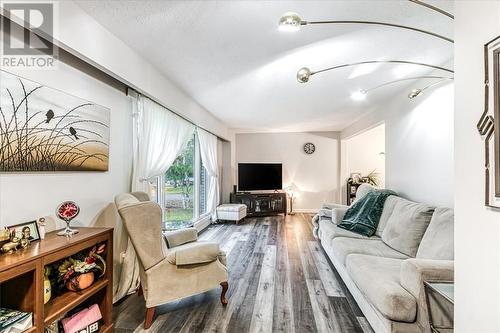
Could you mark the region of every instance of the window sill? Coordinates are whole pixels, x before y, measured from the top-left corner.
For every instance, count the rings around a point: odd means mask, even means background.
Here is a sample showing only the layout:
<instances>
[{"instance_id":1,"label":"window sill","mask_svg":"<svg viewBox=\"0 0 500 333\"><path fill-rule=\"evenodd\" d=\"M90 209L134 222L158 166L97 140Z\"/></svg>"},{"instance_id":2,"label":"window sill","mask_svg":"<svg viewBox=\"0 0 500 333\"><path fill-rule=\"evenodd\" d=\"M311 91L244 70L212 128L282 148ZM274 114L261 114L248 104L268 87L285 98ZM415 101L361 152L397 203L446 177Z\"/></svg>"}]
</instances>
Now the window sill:
<instances>
[{"instance_id":1,"label":"window sill","mask_svg":"<svg viewBox=\"0 0 500 333\"><path fill-rule=\"evenodd\" d=\"M211 214L207 213L203 215L196 221L195 221L193 226L200 232L204 229L208 227L211 223L210 215Z\"/></svg>"}]
</instances>

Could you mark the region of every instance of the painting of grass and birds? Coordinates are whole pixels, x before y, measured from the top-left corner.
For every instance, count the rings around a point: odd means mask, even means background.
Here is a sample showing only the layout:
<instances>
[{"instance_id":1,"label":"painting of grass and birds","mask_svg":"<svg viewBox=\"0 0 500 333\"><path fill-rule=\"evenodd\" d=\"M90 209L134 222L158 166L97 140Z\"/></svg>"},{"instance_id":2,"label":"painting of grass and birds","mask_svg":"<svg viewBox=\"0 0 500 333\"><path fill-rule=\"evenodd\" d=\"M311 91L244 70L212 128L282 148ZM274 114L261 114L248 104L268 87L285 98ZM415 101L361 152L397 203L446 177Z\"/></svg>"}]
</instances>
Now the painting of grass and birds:
<instances>
[{"instance_id":1,"label":"painting of grass and birds","mask_svg":"<svg viewBox=\"0 0 500 333\"><path fill-rule=\"evenodd\" d=\"M61 171L108 171L109 141L109 109L96 104L3 71L0 72L0 172L31 172L38 171L42 172Z\"/></svg>"}]
</instances>

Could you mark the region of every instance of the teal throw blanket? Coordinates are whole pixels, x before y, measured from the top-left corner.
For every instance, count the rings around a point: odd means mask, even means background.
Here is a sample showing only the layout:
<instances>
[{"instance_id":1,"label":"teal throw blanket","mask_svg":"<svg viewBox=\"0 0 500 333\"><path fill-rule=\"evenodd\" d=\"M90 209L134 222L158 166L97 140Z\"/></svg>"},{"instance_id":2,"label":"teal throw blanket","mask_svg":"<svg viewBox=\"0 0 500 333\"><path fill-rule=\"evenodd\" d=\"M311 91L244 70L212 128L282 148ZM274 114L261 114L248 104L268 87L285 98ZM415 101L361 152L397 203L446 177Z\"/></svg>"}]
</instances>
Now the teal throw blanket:
<instances>
[{"instance_id":1,"label":"teal throw blanket","mask_svg":"<svg viewBox=\"0 0 500 333\"><path fill-rule=\"evenodd\" d=\"M369 237L374 235L378 225L383 209L385 201L390 195L398 195L394 192L389 190L377 190L368 193L362 198L355 202L347 211L342 221L338 226L339 227Z\"/></svg>"}]
</instances>

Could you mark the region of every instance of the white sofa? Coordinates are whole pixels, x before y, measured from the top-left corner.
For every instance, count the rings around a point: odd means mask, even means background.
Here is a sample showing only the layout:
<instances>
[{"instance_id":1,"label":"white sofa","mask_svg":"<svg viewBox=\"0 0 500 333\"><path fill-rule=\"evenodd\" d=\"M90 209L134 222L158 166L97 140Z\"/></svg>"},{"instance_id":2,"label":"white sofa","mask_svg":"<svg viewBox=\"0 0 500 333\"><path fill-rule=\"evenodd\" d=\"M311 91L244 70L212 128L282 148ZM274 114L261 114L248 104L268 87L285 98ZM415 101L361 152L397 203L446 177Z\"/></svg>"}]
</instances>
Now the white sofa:
<instances>
[{"instance_id":1,"label":"white sofa","mask_svg":"<svg viewBox=\"0 0 500 333\"><path fill-rule=\"evenodd\" d=\"M434 207L414 202L395 196L389 196L386 201L378 227L374 236L366 237L340 228L335 224L340 223L348 207L340 205L324 206L317 221L317 235L324 249L375 332L430 332L423 284L424 280L452 281L454 277L454 250L453 233L454 215L452 209Z\"/></svg>"}]
</instances>

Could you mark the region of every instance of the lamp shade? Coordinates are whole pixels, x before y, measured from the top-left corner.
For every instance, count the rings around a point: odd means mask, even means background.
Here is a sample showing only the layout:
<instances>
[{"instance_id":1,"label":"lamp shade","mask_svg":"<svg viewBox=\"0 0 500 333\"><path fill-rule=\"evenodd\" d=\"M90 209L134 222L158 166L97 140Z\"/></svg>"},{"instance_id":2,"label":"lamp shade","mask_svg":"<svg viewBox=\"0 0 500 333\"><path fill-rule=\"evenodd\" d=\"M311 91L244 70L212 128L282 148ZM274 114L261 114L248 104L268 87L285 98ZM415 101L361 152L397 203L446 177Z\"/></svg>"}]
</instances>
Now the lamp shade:
<instances>
[{"instance_id":1,"label":"lamp shade","mask_svg":"<svg viewBox=\"0 0 500 333\"><path fill-rule=\"evenodd\" d=\"M299 15L293 12L286 12L280 19L278 24L278 28L280 31L289 32L295 32L300 30L301 23L302 21Z\"/></svg>"}]
</instances>

